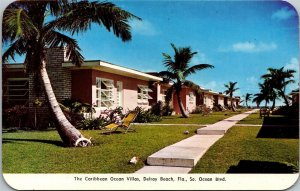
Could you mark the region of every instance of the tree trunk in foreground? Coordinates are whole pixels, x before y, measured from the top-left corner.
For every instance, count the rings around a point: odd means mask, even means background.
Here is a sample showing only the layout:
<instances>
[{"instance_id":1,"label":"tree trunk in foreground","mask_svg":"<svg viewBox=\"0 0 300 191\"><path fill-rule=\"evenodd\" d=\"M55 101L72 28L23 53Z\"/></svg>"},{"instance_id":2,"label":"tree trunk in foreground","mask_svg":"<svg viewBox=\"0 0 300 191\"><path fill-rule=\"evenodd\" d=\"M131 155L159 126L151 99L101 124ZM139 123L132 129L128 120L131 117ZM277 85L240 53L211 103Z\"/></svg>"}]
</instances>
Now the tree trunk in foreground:
<instances>
[{"instance_id":1,"label":"tree trunk in foreground","mask_svg":"<svg viewBox=\"0 0 300 191\"><path fill-rule=\"evenodd\" d=\"M188 115L185 110L181 99L180 92L176 91L177 98L179 106L181 113L184 118L188 118Z\"/></svg>"},{"instance_id":2,"label":"tree trunk in foreground","mask_svg":"<svg viewBox=\"0 0 300 191\"><path fill-rule=\"evenodd\" d=\"M74 147L76 142L79 138L83 137L79 130L76 129L67 119L63 113L58 103L52 88L51 84L46 68L46 63L47 62L43 61L43 65L40 72L43 84L45 89L46 97L48 100L49 106L50 104L51 111L54 115L56 122L56 128L64 144L69 147Z\"/></svg>"}]
</instances>

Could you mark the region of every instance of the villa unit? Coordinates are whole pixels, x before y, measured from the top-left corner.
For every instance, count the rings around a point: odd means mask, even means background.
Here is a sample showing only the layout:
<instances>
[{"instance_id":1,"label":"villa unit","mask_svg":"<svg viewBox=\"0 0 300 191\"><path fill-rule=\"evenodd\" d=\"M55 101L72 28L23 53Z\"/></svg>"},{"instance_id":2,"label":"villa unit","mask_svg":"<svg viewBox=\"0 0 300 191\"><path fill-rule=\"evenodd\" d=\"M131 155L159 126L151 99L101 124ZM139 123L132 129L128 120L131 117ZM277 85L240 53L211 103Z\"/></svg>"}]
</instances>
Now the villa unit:
<instances>
[{"instance_id":1,"label":"villa unit","mask_svg":"<svg viewBox=\"0 0 300 191\"><path fill-rule=\"evenodd\" d=\"M150 106L148 101L152 99L150 95L152 91L149 87L149 82L159 82L163 80L161 78L135 70L119 66L98 60L89 61L85 61L81 67L77 67L68 61L64 55L64 49L60 48L56 48L48 51L47 56L48 63L47 68L50 80L51 80L53 89L59 102L67 98L70 98L95 105L96 115L99 115L100 111L107 109L112 109L118 106L131 110L138 106L148 109ZM44 100L44 94L36 95L33 90L33 76L24 74L24 64L9 64L5 66L3 78L3 102L5 106L12 106L18 104L24 104L29 106L29 108L34 108L33 102L36 99Z\"/></svg>"},{"instance_id":2,"label":"villa unit","mask_svg":"<svg viewBox=\"0 0 300 191\"><path fill-rule=\"evenodd\" d=\"M54 48L47 51L47 68L54 92L58 101L60 102L65 99L72 99L79 100L86 103L92 104L95 108L97 117L102 110L111 109L121 106L126 110L131 110L138 106L147 109L159 101L165 102L166 93L171 84L167 82L163 79L157 76L157 73L151 74L120 66L99 60L85 61L81 67L77 67L70 62L65 56L64 48ZM34 103L35 99L44 100L44 93L34 93L34 76L31 74L28 75L24 73L24 64L8 64L4 66L3 79L3 104L5 108L15 105L27 105L31 112L37 112L41 114L48 115L44 108L35 108ZM196 94L191 88L183 87L181 94L182 102L184 107L187 111L191 112L199 105L205 104L212 109L214 102L223 106L230 105L230 99L228 96L208 90L203 90L200 94ZM180 114L177 98L174 92L170 104L174 109L175 113ZM234 97L235 105L238 105L238 99Z\"/></svg>"}]
</instances>

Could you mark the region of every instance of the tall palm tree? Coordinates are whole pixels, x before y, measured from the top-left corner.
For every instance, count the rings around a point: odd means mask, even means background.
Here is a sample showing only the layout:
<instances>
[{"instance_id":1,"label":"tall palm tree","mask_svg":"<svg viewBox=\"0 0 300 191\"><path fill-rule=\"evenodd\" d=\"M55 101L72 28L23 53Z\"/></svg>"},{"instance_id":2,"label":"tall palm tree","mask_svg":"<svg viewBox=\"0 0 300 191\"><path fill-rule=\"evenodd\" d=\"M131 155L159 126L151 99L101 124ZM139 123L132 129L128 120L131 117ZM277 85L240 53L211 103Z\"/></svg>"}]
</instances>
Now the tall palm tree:
<instances>
[{"instance_id":1,"label":"tall palm tree","mask_svg":"<svg viewBox=\"0 0 300 191\"><path fill-rule=\"evenodd\" d=\"M248 101L251 101L252 97L252 94L248 93L246 93L245 98L245 103L247 108L248 106Z\"/></svg>"},{"instance_id":2,"label":"tall palm tree","mask_svg":"<svg viewBox=\"0 0 300 191\"><path fill-rule=\"evenodd\" d=\"M74 147L77 140L83 139L83 135L67 120L58 104L49 79L46 68L47 63L46 56L46 49L54 47L66 47L66 55L75 65L80 66L84 60L80 52L80 48L76 40L59 31L69 32L71 34L84 32L90 29L92 24L97 24L105 27L108 31L112 31L115 35L125 41L131 40L131 35L129 23L129 19L139 19L139 18L109 2L90 2L86 0L59 0L27 1L23 0L9 5L4 13L2 31L3 36L2 41L9 46L2 56L3 62L7 62L10 57L14 60L14 54L25 55L25 59L24 63L27 73L31 73L42 82L50 108L55 117L57 130L62 140L66 146Z\"/></svg>"},{"instance_id":3,"label":"tall palm tree","mask_svg":"<svg viewBox=\"0 0 300 191\"><path fill-rule=\"evenodd\" d=\"M286 106L289 106L288 96L285 93L286 86L291 83L292 83L296 82L292 79L294 76L295 70L284 70L284 67L278 69L272 68L268 68L268 71L269 73L262 75L262 78L265 79L269 80L269 81L273 88L275 88L277 91L278 89L278 94L284 99Z\"/></svg>"},{"instance_id":4,"label":"tall palm tree","mask_svg":"<svg viewBox=\"0 0 300 191\"><path fill-rule=\"evenodd\" d=\"M234 112L235 110L233 106L233 94L236 90L240 89L235 87L237 83L238 82L231 82L231 80L228 84L224 84L224 86L228 89L224 91L224 93L230 96L231 100L231 107Z\"/></svg>"},{"instance_id":5,"label":"tall palm tree","mask_svg":"<svg viewBox=\"0 0 300 191\"><path fill-rule=\"evenodd\" d=\"M266 81L263 82L265 83L261 83L257 84L259 85L260 92L254 95L255 97L254 96L253 102L256 102L258 107L259 107L260 103L263 101L265 101L265 107L267 107L268 103L272 100L272 96L270 92L271 92L270 83L269 83Z\"/></svg>"},{"instance_id":6,"label":"tall palm tree","mask_svg":"<svg viewBox=\"0 0 300 191\"><path fill-rule=\"evenodd\" d=\"M181 95L182 87L185 86L190 87L196 91L200 89L200 87L194 83L185 79L191 74L196 73L196 71L215 67L209 64L199 64L191 66L189 65L191 60L193 56L197 54L197 52L192 52L190 47L177 48L174 44L170 43L175 53L173 57L173 59L169 54L163 53L164 60L163 62L167 70L159 73L160 75L161 76L167 79L172 82L173 82L173 84L169 89L169 96L174 90L177 98L180 111L183 117L187 118L189 116L188 115L184 108L182 101Z\"/></svg>"}]
</instances>

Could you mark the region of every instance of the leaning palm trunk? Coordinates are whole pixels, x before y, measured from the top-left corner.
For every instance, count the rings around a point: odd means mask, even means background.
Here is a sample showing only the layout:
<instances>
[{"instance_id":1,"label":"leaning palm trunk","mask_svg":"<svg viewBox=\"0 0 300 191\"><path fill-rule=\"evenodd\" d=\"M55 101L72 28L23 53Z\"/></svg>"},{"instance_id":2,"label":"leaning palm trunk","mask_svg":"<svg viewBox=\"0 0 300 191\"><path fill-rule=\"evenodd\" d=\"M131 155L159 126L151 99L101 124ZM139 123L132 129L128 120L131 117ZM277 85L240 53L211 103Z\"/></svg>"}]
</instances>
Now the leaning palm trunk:
<instances>
[{"instance_id":1,"label":"leaning palm trunk","mask_svg":"<svg viewBox=\"0 0 300 191\"><path fill-rule=\"evenodd\" d=\"M74 147L76 142L79 138L83 138L82 134L69 122L63 113L56 98L52 88L50 80L47 73L46 67L46 63L47 62L43 61L43 65L40 71L41 76L43 84L45 89L46 97L48 101L51 111L53 114L55 118L56 122L56 128L62 140L65 145L70 147Z\"/></svg>"},{"instance_id":2,"label":"leaning palm trunk","mask_svg":"<svg viewBox=\"0 0 300 191\"><path fill-rule=\"evenodd\" d=\"M185 110L181 99L180 92L178 91L176 91L177 98L179 107L182 115L184 118L188 118L188 115Z\"/></svg>"},{"instance_id":3,"label":"leaning palm trunk","mask_svg":"<svg viewBox=\"0 0 300 191\"><path fill-rule=\"evenodd\" d=\"M231 105L232 111L236 111L235 110L233 103L233 100L231 96Z\"/></svg>"}]
</instances>

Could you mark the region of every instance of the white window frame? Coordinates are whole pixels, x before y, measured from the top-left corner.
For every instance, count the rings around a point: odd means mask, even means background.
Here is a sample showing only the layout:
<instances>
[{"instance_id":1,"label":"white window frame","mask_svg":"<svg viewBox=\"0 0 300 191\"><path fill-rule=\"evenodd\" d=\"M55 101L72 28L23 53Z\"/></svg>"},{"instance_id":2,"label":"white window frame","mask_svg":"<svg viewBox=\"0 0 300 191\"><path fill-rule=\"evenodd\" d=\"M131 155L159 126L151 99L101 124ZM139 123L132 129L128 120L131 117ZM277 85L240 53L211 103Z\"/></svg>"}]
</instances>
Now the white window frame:
<instances>
[{"instance_id":1,"label":"white window frame","mask_svg":"<svg viewBox=\"0 0 300 191\"><path fill-rule=\"evenodd\" d=\"M149 92L154 92L151 89L144 85L138 85L137 96L137 101L138 105L148 105L149 103L149 99L153 99L149 94Z\"/></svg>"},{"instance_id":2,"label":"white window frame","mask_svg":"<svg viewBox=\"0 0 300 191\"><path fill-rule=\"evenodd\" d=\"M7 84L5 85L7 88L5 94L4 92L4 96L8 98L8 102L20 101L24 101L24 105L26 105L28 103L29 99L29 78L8 78L7 80ZM23 91L24 93L25 94L15 95L8 93L11 91ZM9 84L9 82L14 82L17 81L24 81L24 84L12 85Z\"/></svg>"},{"instance_id":3,"label":"white window frame","mask_svg":"<svg viewBox=\"0 0 300 191\"><path fill-rule=\"evenodd\" d=\"M189 92L189 102L190 104L194 104L195 100L195 96L193 92Z\"/></svg>"},{"instance_id":4,"label":"white window frame","mask_svg":"<svg viewBox=\"0 0 300 191\"><path fill-rule=\"evenodd\" d=\"M116 105L119 106L123 107L123 82L121 81L117 81L116 84Z\"/></svg>"},{"instance_id":5,"label":"white window frame","mask_svg":"<svg viewBox=\"0 0 300 191\"><path fill-rule=\"evenodd\" d=\"M162 90L161 91L161 97L162 101L161 99L162 103L164 103L166 102L166 98L167 92L169 90L164 89Z\"/></svg>"},{"instance_id":6,"label":"white window frame","mask_svg":"<svg viewBox=\"0 0 300 191\"><path fill-rule=\"evenodd\" d=\"M96 106L97 108L106 109L111 109L114 105L114 81L110 79L96 77ZM102 82L107 88L105 88L101 87ZM103 99L103 97L107 97L107 99Z\"/></svg>"}]
</instances>

